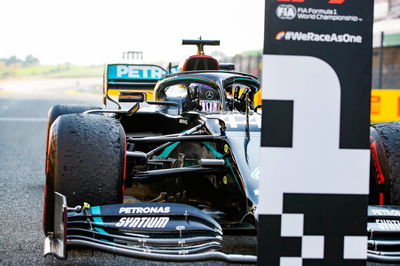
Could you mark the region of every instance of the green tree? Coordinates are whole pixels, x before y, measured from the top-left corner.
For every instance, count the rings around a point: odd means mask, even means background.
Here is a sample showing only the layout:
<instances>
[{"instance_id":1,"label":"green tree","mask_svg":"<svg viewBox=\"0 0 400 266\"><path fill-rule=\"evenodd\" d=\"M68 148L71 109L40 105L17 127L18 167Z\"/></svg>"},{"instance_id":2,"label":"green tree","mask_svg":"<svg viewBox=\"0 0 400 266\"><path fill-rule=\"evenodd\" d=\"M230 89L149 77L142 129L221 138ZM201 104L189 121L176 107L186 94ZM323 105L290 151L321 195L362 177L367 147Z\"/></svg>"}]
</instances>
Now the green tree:
<instances>
[{"instance_id":1,"label":"green tree","mask_svg":"<svg viewBox=\"0 0 400 266\"><path fill-rule=\"evenodd\" d=\"M27 55L29 56L26 56L24 63L25 66L31 66L38 65L39 63L39 59L31 55Z\"/></svg>"},{"instance_id":2,"label":"green tree","mask_svg":"<svg viewBox=\"0 0 400 266\"><path fill-rule=\"evenodd\" d=\"M18 57L14 55L15 56L8 57L10 58L5 59L4 63L8 66L20 63L22 62Z\"/></svg>"}]
</instances>

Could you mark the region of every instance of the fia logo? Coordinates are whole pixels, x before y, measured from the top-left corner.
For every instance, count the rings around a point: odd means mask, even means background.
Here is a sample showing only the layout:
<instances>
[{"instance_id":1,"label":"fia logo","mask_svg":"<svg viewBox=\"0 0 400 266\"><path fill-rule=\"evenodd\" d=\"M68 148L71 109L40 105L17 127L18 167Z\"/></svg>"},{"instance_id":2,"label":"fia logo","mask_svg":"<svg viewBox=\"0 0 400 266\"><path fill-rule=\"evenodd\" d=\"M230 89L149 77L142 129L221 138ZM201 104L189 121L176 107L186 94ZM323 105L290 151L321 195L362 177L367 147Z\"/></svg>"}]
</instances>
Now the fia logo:
<instances>
[{"instance_id":1,"label":"fia logo","mask_svg":"<svg viewBox=\"0 0 400 266\"><path fill-rule=\"evenodd\" d=\"M283 5L279 5L276 10L276 14L278 18L283 19L291 20L295 18L296 16L296 9L293 5L289 5L281 4Z\"/></svg>"}]
</instances>

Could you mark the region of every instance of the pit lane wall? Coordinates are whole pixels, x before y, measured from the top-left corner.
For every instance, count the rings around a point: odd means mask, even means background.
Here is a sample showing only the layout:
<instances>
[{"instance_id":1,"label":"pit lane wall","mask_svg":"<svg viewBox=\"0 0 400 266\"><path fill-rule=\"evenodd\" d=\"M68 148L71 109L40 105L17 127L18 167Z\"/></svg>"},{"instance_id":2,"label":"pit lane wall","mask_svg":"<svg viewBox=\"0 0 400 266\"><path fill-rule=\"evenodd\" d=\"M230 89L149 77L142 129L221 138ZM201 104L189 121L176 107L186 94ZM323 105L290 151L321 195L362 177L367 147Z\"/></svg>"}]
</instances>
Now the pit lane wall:
<instances>
[{"instance_id":1,"label":"pit lane wall","mask_svg":"<svg viewBox=\"0 0 400 266\"><path fill-rule=\"evenodd\" d=\"M400 89L372 89L371 94L371 123L375 123L389 121L395 121L400 120Z\"/></svg>"}]
</instances>

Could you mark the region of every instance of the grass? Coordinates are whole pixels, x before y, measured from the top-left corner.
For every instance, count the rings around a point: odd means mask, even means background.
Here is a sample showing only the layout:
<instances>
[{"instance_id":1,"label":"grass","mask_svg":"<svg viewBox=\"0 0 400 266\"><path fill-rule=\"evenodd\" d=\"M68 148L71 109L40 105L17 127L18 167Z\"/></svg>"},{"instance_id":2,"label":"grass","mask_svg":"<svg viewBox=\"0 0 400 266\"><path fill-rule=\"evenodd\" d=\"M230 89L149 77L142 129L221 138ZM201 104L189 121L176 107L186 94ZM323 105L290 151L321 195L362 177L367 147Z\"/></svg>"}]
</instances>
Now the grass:
<instances>
[{"instance_id":1,"label":"grass","mask_svg":"<svg viewBox=\"0 0 400 266\"><path fill-rule=\"evenodd\" d=\"M100 77L103 73L103 66L96 65L90 66L81 66L66 64L62 65L41 65L29 67L0 67L0 79L13 78L41 77L56 78L81 77Z\"/></svg>"}]
</instances>

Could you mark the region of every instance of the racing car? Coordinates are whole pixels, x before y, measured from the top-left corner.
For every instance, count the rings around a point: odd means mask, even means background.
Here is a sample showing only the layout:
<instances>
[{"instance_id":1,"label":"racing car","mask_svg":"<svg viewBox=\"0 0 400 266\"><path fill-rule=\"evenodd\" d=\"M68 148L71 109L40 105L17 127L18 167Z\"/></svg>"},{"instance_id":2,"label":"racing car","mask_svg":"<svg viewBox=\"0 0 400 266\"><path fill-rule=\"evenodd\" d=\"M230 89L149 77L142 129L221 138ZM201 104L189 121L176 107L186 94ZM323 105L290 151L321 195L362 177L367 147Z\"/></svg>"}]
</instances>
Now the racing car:
<instances>
[{"instance_id":1,"label":"racing car","mask_svg":"<svg viewBox=\"0 0 400 266\"><path fill-rule=\"evenodd\" d=\"M260 107L254 106L253 99L261 84L256 77L242 73L220 70L183 71L165 76L154 87L154 100L147 100L145 91L120 90L116 109L87 106L53 106L49 113L46 165L46 181L43 226L46 237L45 244L45 254L52 254L60 258L66 258L66 246L81 246L95 248L115 253L150 259L184 261L215 259L232 262L255 263L257 257L250 255L226 254L221 251L223 234L256 234L256 220L255 213L258 197L259 162L257 153L260 137L261 120ZM114 70L109 69L108 77L112 77Z\"/></svg>"},{"instance_id":2,"label":"racing car","mask_svg":"<svg viewBox=\"0 0 400 266\"><path fill-rule=\"evenodd\" d=\"M260 106L255 106L253 99L261 85L256 77L238 72L215 70L189 71L166 75L156 83L154 90L154 100L148 100L146 91L126 90L120 85L116 109L92 106L56 105L49 111L48 132L46 155L46 178L43 227L46 236L44 253L66 258L66 246L81 246L99 249L118 254L158 260L189 261L213 259L231 262L256 263L256 256L237 254L226 254L222 252L223 236L229 234L256 234L257 220L255 213L258 202L259 157L257 151L259 146L261 121ZM400 224L400 121L371 125L371 165L370 194L368 214L368 259L381 262L400 262L399 248ZM135 73L148 77L149 73L157 73L156 67L146 66L147 73L139 66L134 66ZM107 77L113 77L117 68L108 68ZM105 89L105 104L110 97Z\"/></svg>"}]
</instances>

